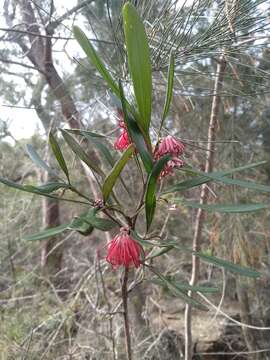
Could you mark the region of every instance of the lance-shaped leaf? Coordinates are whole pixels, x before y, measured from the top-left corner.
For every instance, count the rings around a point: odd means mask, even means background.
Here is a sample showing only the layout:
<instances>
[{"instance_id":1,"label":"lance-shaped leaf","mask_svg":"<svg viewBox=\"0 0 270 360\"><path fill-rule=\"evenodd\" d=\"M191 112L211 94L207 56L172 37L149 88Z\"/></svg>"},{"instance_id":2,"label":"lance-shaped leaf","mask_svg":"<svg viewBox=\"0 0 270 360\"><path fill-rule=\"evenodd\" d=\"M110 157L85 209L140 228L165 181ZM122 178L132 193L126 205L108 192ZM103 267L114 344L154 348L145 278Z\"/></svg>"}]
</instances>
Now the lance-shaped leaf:
<instances>
[{"instance_id":1,"label":"lance-shaped leaf","mask_svg":"<svg viewBox=\"0 0 270 360\"><path fill-rule=\"evenodd\" d=\"M48 183L37 186L28 185L24 185L24 188L30 190L28 191L33 190L34 194L36 192L47 194L51 193L60 189L69 189L70 187L70 185L65 183L55 182L48 182Z\"/></svg>"},{"instance_id":2,"label":"lance-shaped leaf","mask_svg":"<svg viewBox=\"0 0 270 360\"><path fill-rule=\"evenodd\" d=\"M74 230L80 233L81 235L88 236L92 233L94 229L93 225L85 221L84 220L82 217L77 217L72 220L68 227L69 230Z\"/></svg>"},{"instance_id":3,"label":"lance-shaped leaf","mask_svg":"<svg viewBox=\"0 0 270 360\"><path fill-rule=\"evenodd\" d=\"M228 271L231 272L235 273L241 276L244 276L254 278L260 277L260 273L257 271L253 269L246 267L244 267L226 260L218 258L214 256L206 254L202 252L197 252L187 248L183 246L179 246L176 242L166 242L166 244L160 244L161 247L166 246L174 246L176 250L177 249L199 257L203 261L217 266L223 268Z\"/></svg>"},{"instance_id":4,"label":"lance-shaped leaf","mask_svg":"<svg viewBox=\"0 0 270 360\"><path fill-rule=\"evenodd\" d=\"M199 257L203 261L223 268L230 272L232 272L242 276L244 276L252 278L256 278L261 276L261 274L257 271L250 268L241 266L225 260L199 252L193 252L193 254Z\"/></svg>"},{"instance_id":5,"label":"lance-shaped leaf","mask_svg":"<svg viewBox=\"0 0 270 360\"><path fill-rule=\"evenodd\" d=\"M93 136L88 133L82 133L83 137L88 140L90 144L94 144L95 148L101 153L108 163L112 166L114 165L115 161L111 153L105 145L94 136Z\"/></svg>"},{"instance_id":6,"label":"lance-shaped leaf","mask_svg":"<svg viewBox=\"0 0 270 360\"><path fill-rule=\"evenodd\" d=\"M97 229L104 231L108 231L112 229L116 226L117 226L117 223L109 219L98 217L97 215L100 210L101 209L94 208L92 209L91 209L86 213L81 215L79 218L81 221L92 226Z\"/></svg>"},{"instance_id":7,"label":"lance-shaped leaf","mask_svg":"<svg viewBox=\"0 0 270 360\"><path fill-rule=\"evenodd\" d=\"M114 166L106 178L102 187L102 191L104 200L105 203L107 201L112 190L121 172L128 161L134 152L134 148L132 144L125 150L125 151L117 162L116 162Z\"/></svg>"},{"instance_id":8,"label":"lance-shaped leaf","mask_svg":"<svg viewBox=\"0 0 270 360\"><path fill-rule=\"evenodd\" d=\"M89 132L85 133L86 132L82 132L82 135L88 140L90 144L93 143L97 149L102 155L110 165L112 167L114 166L115 162L116 162L108 148L99 140L101 139L97 139L96 136L92 136ZM131 195L128 188L123 180L121 176L119 176L119 180L120 180L124 188L128 194L130 197Z\"/></svg>"},{"instance_id":9,"label":"lance-shaped leaf","mask_svg":"<svg viewBox=\"0 0 270 360\"><path fill-rule=\"evenodd\" d=\"M42 160L38 153L36 151L31 144L27 144L26 147L27 152L32 161L39 167L47 172L57 178L59 178L58 174L52 169L49 166L44 160Z\"/></svg>"},{"instance_id":10,"label":"lance-shaped leaf","mask_svg":"<svg viewBox=\"0 0 270 360\"><path fill-rule=\"evenodd\" d=\"M229 178L218 173L208 173L206 174L192 169L192 172L199 175L204 175L213 181L221 182L227 185L234 185L239 186L244 188L261 192L270 192L270 186L265 185L261 184L258 184L254 182L242 180L237 179Z\"/></svg>"},{"instance_id":11,"label":"lance-shaped leaf","mask_svg":"<svg viewBox=\"0 0 270 360\"><path fill-rule=\"evenodd\" d=\"M207 307L202 304L185 293L181 288L176 286L174 282L170 280L156 271L152 269L152 270L160 279L163 283L175 296L179 297L185 302L191 305L200 310L206 311L208 310Z\"/></svg>"},{"instance_id":12,"label":"lance-shaped leaf","mask_svg":"<svg viewBox=\"0 0 270 360\"><path fill-rule=\"evenodd\" d=\"M246 267L241 266L226 260L218 258L214 256L206 254L202 252L197 252L190 249L184 246L180 246L177 242L167 241L164 243L153 242L148 240L142 239L135 231L131 230L132 237L137 241L143 246L152 248L153 247L168 248L171 250L172 246L179 251L189 253L187 254L194 255L200 257L202 261L213 264L226 270L237 274L243 276L254 278L260 277L260 273L253 269Z\"/></svg>"},{"instance_id":13,"label":"lance-shaped leaf","mask_svg":"<svg viewBox=\"0 0 270 360\"><path fill-rule=\"evenodd\" d=\"M56 227L46 229L40 232L29 236L25 236L23 239L23 240L28 241L33 241L42 240L58 235L68 229L69 224L63 224Z\"/></svg>"},{"instance_id":14,"label":"lance-shaped leaf","mask_svg":"<svg viewBox=\"0 0 270 360\"><path fill-rule=\"evenodd\" d=\"M85 152L81 146L66 130L60 129L63 136L65 140L74 153L93 171L102 176L104 175L103 171L92 161L91 161L89 157Z\"/></svg>"},{"instance_id":15,"label":"lance-shaped leaf","mask_svg":"<svg viewBox=\"0 0 270 360\"><path fill-rule=\"evenodd\" d=\"M91 234L95 228L104 231L108 231L118 225L111 220L105 218L101 218L97 216L99 209L93 208L88 211L89 212L84 213L79 216L74 218L70 223L57 226L57 227L46 229L36 234L24 237L24 240L29 241L43 240L57 235L67 230L72 230L76 231L85 236L87 236Z\"/></svg>"},{"instance_id":16,"label":"lance-shaped leaf","mask_svg":"<svg viewBox=\"0 0 270 360\"><path fill-rule=\"evenodd\" d=\"M156 186L159 176L167 162L170 160L171 156L169 155L165 155L165 156L158 160L154 166L149 176L146 188L145 203L146 220L147 230L149 229L153 219L155 211L156 205Z\"/></svg>"},{"instance_id":17,"label":"lance-shaped leaf","mask_svg":"<svg viewBox=\"0 0 270 360\"><path fill-rule=\"evenodd\" d=\"M43 196L57 200L62 201L77 203L89 205L89 203L72 199L68 199L63 197L60 197L50 194L51 192L56 190L60 188L69 188L69 185L64 183L52 183L55 185L45 184L40 186L24 185L18 184L14 182L4 178L0 177L0 183L1 183L11 188L30 193Z\"/></svg>"},{"instance_id":18,"label":"lance-shaped leaf","mask_svg":"<svg viewBox=\"0 0 270 360\"><path fill-rule=\"evenodd\" d=\"M162 120L161 122L160 129L162 129L164 121L166 118L168 114L172 98L173 93L174 73L174 66L175 64L174 55L172 52L170 56L170 60L167 78L167 85L166 98L163 111Z\"/></svg>"},{"instance_id":19,"label":"lance-shaped leaf","mask_svg":"<svg viewBox=\"0 0 270 360\"><path fill-rule=\"evenodd\" d=\"M149 131L151 117L152 95L152 77L150 55L149 47L143 23L138 14L135 7L127 1L122 10L124 23L125 42L127 50L129 69L133 84L134 92L140 116L136 119L139 126L144 132L147 135Z\"/></svg>"},{"instance_id":20,"label":"lance-shaped leaf","mask_svg":"<svg viewBox=\"0 0 270 360\"><path fill-rule=\"evenodd\" d=\"M153 165L152 158L147 148L146 141L147 141L150 148L151 148L151 143L149 139L144 140L146 139L145 138L141 132L136 122L129 115L126 107L125 98L121 81L119 81L119 85L121 104L122 104L123 116L124 121L128 131L129 137L135 145L135 146L139 153L147 173L150 173L152 169Z\"/></svg>"},{"instance_id":21,"label":"lance-shaped leaf","mask_svg":"<svg viewBox=\"0 0 270 360\"><path fill-rule=\"evenodd\" d=\"M91 64L93 64L107 83L113 92L119 97L119 90L117 85L96 52L94 48L83 31L77 26L73 26L73 32L76 39L77 40L89 59Z\"/></svg>"},{"instance_id":22,"label":"lance-shaped leaf","mask_svg":"<svg viewBox=\"0 0 270 360\"><path fill-rule=\"evenodd\" d=\"M67 132L72 133L76 135L78 135L85 136L83 135L87 134L92 137L101 138L106 138L106 136L93 131L78 129L66 129Z\"/></svg>"},{"instance_id":23,"label":"lance-shaped leaf","mask_svg":"<svg viewBox=\"0 0 270 360\"><path fill-rule=\"evenodd\" d=\"M48 194L53 191L55 190L55 186L53 184L53 190L50 184L48 189L46 189L46 184L45 186L44 184L45 188L41 186L41 189L38 188L40 187L36 187L31 185L22 185L1 177L0 178L0 183L12 188L26 192L33 193L31 194L36 194L50 197L54 197ZM62 184L64 188L67 184Z\"/></svg>"},{"instance_id":24,"label":"lance-shaped leaf","mask_svg":"<svg viewBox=\"0 0 270 360\"><path fill-rule=\"evenodd\" d=\"M49 135L49 141L53 152L58 162L58 163L62 170L65 174L68 180L68 182L70 182L68 169L63 155L59 145L57 141L52 132L50 132Z\"/></svg>"},{"instance_id":25,"label":"lance-shaped leaf","mask_svg":"<svg viewBox=\"0 0 270 360\"><path fill-rule=\"evenodd\" d=\"M91 43L85 34L78 26L73 26L73 32L75 37L86 54L90 63L94 65L100 74L114 94L119 98L120 97L118 85L110 74L105 65L98 55ZM135 118L138 119L139 117L133 107L126 101L126 105ZM75 133L82 130L76 129L71 130Z\"/></svg>"},{"instance_id":26,"label":"lance-shaped leaf","mask_svg":"<svg viewBox=\"0 0 270 360\"><path fill-rule=\"evenodd\" d=\"M202 175L200 176L195 176L194 178L183 181L174 185L163 192L165 194L174 192L179 191L184 191L189 189L215 180L218 181L223 182L227 184L234 185L232 184L238 185L242 184L243 186L243 181L229 178L225 177L231 175L235 173L254 168L264 165L268 162L262 160L261 162L249 164L244 166L239 167L224 171L218 172L208 173L208 174L197 171L190 168L183 167L182 170L193 175ZM249 182L245 182L246 187L251 188L258 191L265 191L265 192L269 191L269 186L262 185Z\"/></svg>"},{"instance_id":27,"label":"lance-shaped leaf","mask_svg":"<svg viewBox=\"0 0 270 360\"><path fill-rule=\"evenodd\" d=\"M183 201L183 204L190 207L195 208L200 208L209 212L231 213L241 213L252 212L268 208L270 206L269 205L257 203L247 204L214 204L208 205L210 204L205 204L195 203L187 201Z\"/></svg>"},{"instance_id":28,"label":"lance-shaped leaf","mask_svg":"<svg viewBox=\"0 0 270 360\"><path fill-rule=\"evenodd\" d=\"M171 250L175 248L173 246L167 247L165 247L160 249L156 249L150 252L147 257L146 260L155 258L160 256L164 254L169 252Z\"/></svg>"}]
</instances>

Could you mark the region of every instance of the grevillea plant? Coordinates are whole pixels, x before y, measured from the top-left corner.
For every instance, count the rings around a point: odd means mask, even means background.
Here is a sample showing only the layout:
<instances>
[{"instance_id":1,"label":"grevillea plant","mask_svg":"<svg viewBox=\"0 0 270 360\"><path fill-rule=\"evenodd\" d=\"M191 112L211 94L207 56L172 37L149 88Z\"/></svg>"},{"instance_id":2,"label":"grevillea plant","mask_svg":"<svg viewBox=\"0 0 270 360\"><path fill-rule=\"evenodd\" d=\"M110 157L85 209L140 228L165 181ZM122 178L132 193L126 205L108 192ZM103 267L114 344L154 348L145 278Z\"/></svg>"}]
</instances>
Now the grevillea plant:
<instances>
[{"instance_id":1,"label":"grevillea plant","mask_svg":"<svg viewBox=\"0 0 270 360\"><path fill-rule=\"evenodd\" d=\"M156 266L157 258L170 251L178 251L197 256L203 261L226 269L239 275L255 278L260 275L257 271L237 265L228 261L183 247L180 242L163 242L156 238L149 238L149 234L159 201L169 193L180 193L213 181L270 193L270 187L230 177L230 175L265 164L264 161L228 170L210 173L204 173L185 163L185 145L177 138L171 135L163 135L165 123L173 94L174 64L173 53L168 61L168 72L167 89L163 112L160 116L160 128L156 131L150 131L153 127L151 122L152 104L152 74L149 45L143 23L134 6L127 2L123 7L123 22L130 79L132 83L135 102L131 103L126 97L120 80L114 79L80 27L74 26L74 35L86 54L91 64L95 66L109 88L121 101L122 109L119 119L119 134L114 143L114 149L119 153L118 160L114 162L109 149L99 141L104 136L87 130L73 129L60 129L61 134L68 146L92 172L101 186L102 199L91 199L76 188L72 182L67 164L56 137L51 132L49 139L52 150L65 179L47 165L30 145L26 148L32 160L48 172L52 172L57 181L36 186L22 185L0 178L2 183L13 188L62 201L74 201L90 208L68 223L54 228L46 229L35 235L26 237L29 241L46 239L68 230L76 231L83 235L90 235L95 228L105 232L115 229L115 235L106 246L107 251L106 260L113 268L122 273L122 287L123 309L126 335L127 355L131 360L131 341L129 331L128 306L128 283L131 267L139 270L143 268L150 273L156 283L167 287L172 293L191 305L205 310L205 306L190 296L189 292L203 292L203 288L194 287L176 282L171 278L162 275ZM134 157L137 168L143 174L140 200L134 207L133 215L129 217L125 208L119 202L114 192L114 187L125 166ZM225 204L208 205L188 202L183 200L181 204L197 208L202 208L207 211L238 212L254 211L266 208L265 204ZM105 174L101 167L91 160L78 140L79 136L92 142L97 151L101 151L112 166L110 173ZM174 175L177 170L183 175L183 180L166 188L167 179ZM138 234L137 221L139 213L144 213L145 223L145 232ZM69 192L73 192L78 198L68 197ZM60 189L64 190L61 196L57 191ZM163 191L159 190L163 182Z\"/></svg>"}]
</instances>

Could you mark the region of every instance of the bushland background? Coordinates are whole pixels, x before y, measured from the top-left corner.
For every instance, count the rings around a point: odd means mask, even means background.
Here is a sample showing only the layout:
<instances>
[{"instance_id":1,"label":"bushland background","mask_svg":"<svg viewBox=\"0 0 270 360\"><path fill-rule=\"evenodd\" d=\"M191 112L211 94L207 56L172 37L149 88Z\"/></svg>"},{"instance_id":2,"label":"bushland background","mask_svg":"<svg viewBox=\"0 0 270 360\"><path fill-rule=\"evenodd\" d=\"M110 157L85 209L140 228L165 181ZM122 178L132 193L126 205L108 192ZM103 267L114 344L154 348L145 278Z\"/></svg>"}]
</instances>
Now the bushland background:
<instances>
[{"instance_id":1,"label":"bushland background","mask_svg":"<svg viewBox=\"0 0 270 360\"><path fill-rule=\"evenodd\" d=\"M166 89L166 76L170 50L176 53L176 71L172 106L166 125L167 131L180 137L186 145L186 160L196 168L204 170L206 156L207 136L220 54L225 54L227 66L219 95L221 99L216 129L214 170L223 170L262 160L270 160L270 98L269 1L242 0L208 1L138 0L133 2L144 20L150 43L154 78L153 126L158 127ZM0 90L1 104L0 127L0 175L17 183L38 184L48 181L48 175L31 162L25 150L26 144L31 143L44 160L55 167L46 138L50 130L68 126L96 131L108 135L103 144L111 145L111 155L117 159L118 154L113 150L119 105L111 95L94 67L90 65L74 39L71 30L73 23L83 28L112 73L128 82L121 16L122 0L54 1L2 0L0 30ZM47 200L0 185L0 317L0 359L112 359L112 343L115 349L115 358L124 360L125 354L119 285L120 271L113 271L102 256L97 258L97 249L102 249L113 234L96 231L87 237L73 232L42 241L26 242L23 237L45 228L62 224L83 210L77 205ZM240 214L207 213L203 221L202 242L203 251L259 270L262 276L257 280L246 280L209 265L201 265L199 284L213 284L221 290L214 294L207 294L209 311L205 313L196 310L193 317L194 359L270 359L269 331L260 329L270 326L269 301L269 209L254 213ZM131 293L130 302L134 359L182 359L184 326L183 320L185 304L163 287L151 282L150 278ZM154 227L166 239L177 241L184 246L191 247L197 210L180 205L169 207L164 202L156 216ZM267 202L267 195L236 187L212 184L208 202ZM190 280L191 260L186 253L171 252L156 263L161 273L175 276L184 283ZM60 136L60 143L78 188L95 198L100 198L94 179L86 173ZM139 177L131 163L123 174L123 179L133 191L130 198L119 185L118 195L132 208L137 195ZM270 165L266 165L244 173L246 180L270 184ZM90 142L87 149L89 157L102 164L103 159ZM199 201L200 188L183 194L190 200ZM175 177L165 180L170 184L182 176L178 172ZM241 327L242 322L259 328ZM175 194L169 200L179 200L180 194ZM228 316L241 323L232 322Z\"/></svg>"}]
</instances>

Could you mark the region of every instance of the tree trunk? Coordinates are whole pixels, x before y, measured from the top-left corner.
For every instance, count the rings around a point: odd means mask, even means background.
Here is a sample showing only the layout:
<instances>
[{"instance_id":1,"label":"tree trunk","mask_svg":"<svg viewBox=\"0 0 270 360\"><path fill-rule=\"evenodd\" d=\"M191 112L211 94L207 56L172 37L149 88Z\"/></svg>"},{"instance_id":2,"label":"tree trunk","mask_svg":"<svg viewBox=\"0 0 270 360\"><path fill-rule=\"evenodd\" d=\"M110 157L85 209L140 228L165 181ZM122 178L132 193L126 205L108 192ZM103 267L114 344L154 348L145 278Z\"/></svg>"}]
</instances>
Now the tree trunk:
<instances>
[{"instance_id":1,"label":"tree trunk","mask_svg":"<svg viewBox=\"0 0 270 360\"><path fill-rule=\"evenodd\" d=\"M59 241L59 237L54 237L45 241L42 249L41 258L41 262L42 266L45 271L49 276L53 276L57 274L61 269L63 253L63 247ZM44 197L43 202L43 227L46 228L55 227L60 225L60 218L59 203L57 202L59 201Z\"/></svg>"},{"instance_id":2,"label":"tree trunk","mask_svg":"<svg viewBox=\"0 0 270 360\"><path fill-rule=\"evenodd\" d=\"M247 289L245 285L241 283L241 280L237 279L237 288L236 286L238 299L240 306L240 312L241 322L245 323L246 324L252 324L251 309L250 310L249 299ZM248 351L253 352L253 353L252 353L248 355L248 359L253 360L257 360L262 359L261 355L263 355L259 353L257 354L253 351L259 350L259 347L257 343L255 330L251 329L247 327L242 327L243 334Z\"/></svg>"},{"instance_id":3,"label":"tree trunk","mask_svg":"<svg viewBox=\"0 0 270 360\"><path fill-rule=\"evenodd\" d=\"M41 74L41 82L47 83L50 88L61 105L61 110L64 118L71 128L80 128L80 116L69 90L64 83L54 64L52 54L52 41L51 37L55 30L62 20L51 22L51 18L46 20L47 24L46 31L47 38L42 37L40 31L39 21L32 3L27 0L18 0L20 17L25 25L26 29L29 33L27 42L21 37L14 38L13 41L19 45L24 55L32 63L34 68ZM42 252L42 265L47 268L45 272L54 274L61 269L62 252L63 250L62 246L58 247L53 251L57 242L54 237L46 242ZM44 227L50 227L59 225L59 210L57 202L46 199L43 204L44 214ZM53 125L52 120L48 114L44 116L44 109L41 105L41 91L38 89L39 94L37 98L33 95L34 98L39 100L39 104L32 102L37 109L37 113L43 124L47 134ZM4 15L9 28L13 27L14 14L10 13L9 5L13 3L12 0L6 0L4 4ZM98 195L93 179L87 174L87 179L94 194ZM68 16L78 8L84 6L89 2L84 2L76 7L76 6L63 17ZM52 1L51 16L53 13L53 3ZM27 43L30 42L30 47Z\"/></svg>"}]
</instances>

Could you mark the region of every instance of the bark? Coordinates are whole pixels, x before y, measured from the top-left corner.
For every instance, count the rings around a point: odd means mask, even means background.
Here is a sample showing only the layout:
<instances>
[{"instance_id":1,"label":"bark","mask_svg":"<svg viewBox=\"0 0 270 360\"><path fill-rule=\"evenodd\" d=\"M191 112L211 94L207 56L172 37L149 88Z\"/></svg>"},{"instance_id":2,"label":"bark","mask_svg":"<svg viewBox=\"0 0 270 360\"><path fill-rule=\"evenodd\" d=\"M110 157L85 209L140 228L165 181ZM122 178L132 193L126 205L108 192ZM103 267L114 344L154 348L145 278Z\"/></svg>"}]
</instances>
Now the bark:
<instances>
[{"instance_id":1,"label":"bark","mask_svg":"<svg viewBox=\"0 0 270 360\"><path fill-rule=\"evenodd\" d=\"M42 249L41 258L41 264L46 273L50 276L55 276L61 269L63 253L63 247L59 241L59 237L54 237L47 240L44 244ZM60 225L60 212L59 205L58 201L48 198L43 198L43 227L46 228L54 227ZM49 177L46 181L50 181Z\"/></svg>"}]
</instances>

